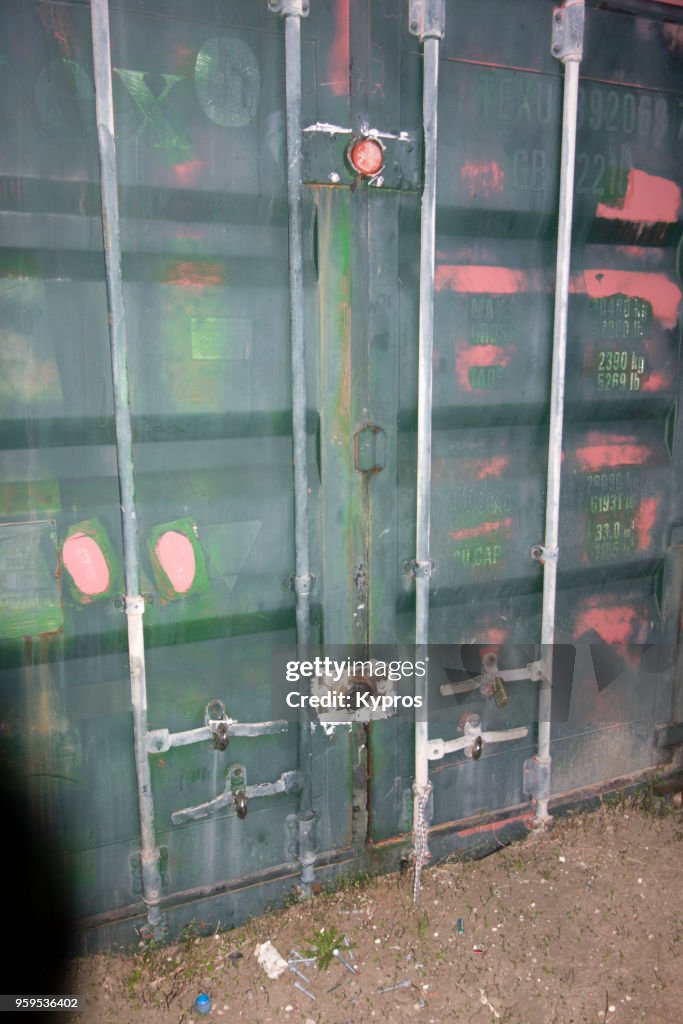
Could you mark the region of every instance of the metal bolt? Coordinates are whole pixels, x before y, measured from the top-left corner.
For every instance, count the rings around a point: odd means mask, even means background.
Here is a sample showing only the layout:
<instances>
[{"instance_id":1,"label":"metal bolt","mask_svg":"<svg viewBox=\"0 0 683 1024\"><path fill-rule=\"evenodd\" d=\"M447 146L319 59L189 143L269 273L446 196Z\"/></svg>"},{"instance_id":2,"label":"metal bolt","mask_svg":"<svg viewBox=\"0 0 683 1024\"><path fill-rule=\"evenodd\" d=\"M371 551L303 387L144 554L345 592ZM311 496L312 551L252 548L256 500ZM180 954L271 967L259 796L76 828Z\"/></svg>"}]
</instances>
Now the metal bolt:
<instances>
[{"instance_id":1,"label":"metal bolt","mask_svg":"<svg viewBox=\"0 0 683 1024\"><path fill-rule=\"evenodd\" d=\"M291 961L288 965L291 972L295 973L301 980L307 983L307 984L311 982L309 980Z\"/></svg>"},{"instance_id":2,"label":"metal bolt","mask_svg":"<svg viewBox=\"0 0 683 1024\"><path fill-rule=\"evenodd\" d=\"M356 974L358 970L346 960L342 955L338 949L333 949L332 953L351 973Z\"/></svg>"},{"instance_id":3,"label":"metal bolt","mask_svg":"<svg viewBox=\"0 0 683 1024\"><path fill-rule=\"evenodd\" d=\"M317 997L312 993L303 987L299 982L295 982L294 987L303 993L311 999L316 1001Z\"/></svg>"},{"instance_id":4,"label":"metal bolt","mask_svg":"<svg viewBox=\"0 0 683 1024\"><path fill-rule=\"evenodd\" d=\"M407 979L397 984L378 990L378 994L384 994L393 991L401 989L410 988L411 982Z\"/></svg>"}]
</instances>

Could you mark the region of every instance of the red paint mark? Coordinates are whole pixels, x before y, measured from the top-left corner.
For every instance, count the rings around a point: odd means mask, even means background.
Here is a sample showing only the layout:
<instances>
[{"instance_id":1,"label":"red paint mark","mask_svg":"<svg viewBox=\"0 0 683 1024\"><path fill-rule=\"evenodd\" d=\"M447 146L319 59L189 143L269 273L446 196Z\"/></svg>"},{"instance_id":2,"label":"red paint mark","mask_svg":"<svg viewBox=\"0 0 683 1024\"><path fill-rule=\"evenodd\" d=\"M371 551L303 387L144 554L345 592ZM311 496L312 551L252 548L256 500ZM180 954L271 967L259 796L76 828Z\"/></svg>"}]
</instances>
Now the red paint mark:
<instances>
[{"instance_id":1,"label":"red paint mark","mask_svg":"<svg viewBox=\"0 0 683 1024\"><path fill-rule=\"evenodd\" d=\"M646 550L651 546L652 540L652 532L655 525L659 503L657 498L652 497L643 499L640 503L636 516L636 526L638 533L639 550Z\"/></svg>"},{"instance_id":2,"label":"red paint mark","mask_svg":"<svg viewBox=\"0 0 683 1024\"><path fill-rule=\"evenodd\" d=\"M504 627L489 627L487 631L487 636L490 644L498 647L504 644L508 635L508 629ZM485 654L488 650L488 648L480 648Z\"/></svg>"},{"instance_id":3,"label":"red paint mark","mask_svg":"<svg viewBox=\"0 0 683 1024\"><path fill-rule=\"evenodd\" d=\"M571 276L570 291L577 294L586 294L593 298L603 298L618 294L645 300L651 303L654 315L668 328L676 325L681 294L680 288L664 274L604 269L590 269Z\"/></svg>"},{"instance_id":4,"label":"red paint mark","mask_svg":"<svg viewBox=\"0 0 683 1024\"><path fill-rule=\"evenodd\" d=\"M476 163L468 160L463 166L460 173L461 181L468 183L470 198L474 198L478 195L489 197L495 193L503 192L505 180L505 173L496 161Z\"/></svg>"},{"instance_id":5,"label":"red paint mark","mask_svg":"<svg viewBox=\"0 0 683 1024\"><path fill-rule=\"evenodd\" d=\"M513 523L512 517L508 519L485 522L472 527L464 528L449 533L450 538L456 541L468 539L493 533L503 529L509 530Z\"/></svg>"},{"instance_id":6,"label":"red paint mark","mask_svg":"<svg viewBox=\"0 0 683 1024\"><path fill-rule=\"evenodd\" d=\"M183 534L177 531L165 531L158 540L156 546L156 551L159 561L173 588L178 593L186 593L191 587L194 581L196 568L194 549L189 539Z\"/></svg>"},{"instance_id":7,"label":"red paint mark","mask_svg":"<svg viewBox=\"0 0 683 1024\"><path fill-rule=\"evenodd\" d=\"M436 267L435 278L436 291L447 290L470 293L513 294L527 291L528 276L525 271L493 265L480 265L470 266L442 264Z\"/></svg>"},{"instance_id":8,"label":"red paint mark","mask_svg":"<svg viewBox=\"0 0 683 1024\"><path fill-rule=\"evenodd\" d=\"M481 480L490 477L500 477L504 471L509 465L509 459L503 456L496 456L491 459L478 465L473 472L473 476L477 479Z\"/></svg>"},{"instance_id":9,"label":"red paint mark","mask_svg":"<svg viewBox=\"0 0 683 1024\"><path fill-rule=\"evenodd\" d=\"M510 346L503 348L493 345L479 345L473 346L468 343L456 342L455 359L455 366L458 383L463 390L470 391L475 390L470 383L469 374L470 369L483 368L493 366L507 366L510 360Z\"/></svg>"},{"instance_id":10,"label":"red paint mark","mask_svg":"<svg viewBox=\"0 0 683 1024\"><path fill-rule=\"evenodd\" d=\"M189 186L195 183L200 171L205 165L203 160L198 159L194 159L181 164L177 164L173 165L173 173L178 183L183 186Z\"/></svg>"},{"instance_id":11,"label":"red paint mark","mask_svg":"<svg viewBox=\"0 0 683 1024\"><path fill-rule=\"evenodd\" d=\"M334 96L348 95L349 87L349 0L336 0L335 11L335 40L329 51L327 65L327 75L328 81L322 84L329 85Z\"/></svg>"},{"instance_id":12,"label":"red paint mark","mask_svg":"<svg viewBox=\"0 0 683 1024\"><path fill-rule=\"evenodd\" d=\"M460 830L456 831L459 836L465 836L494 831L502 828L514 822L531 822L534 818L534 813L526 813L520 815L512 816L495 822L472 827L467 829Z\"/></svg>"},{"instance_id":13,"label":"red paint mark","mask_svg":"<svg viewBox=\"0 0 683 1024\"><path fill-rule=\"evenodd\" d=\"M110 571L101 549L94 538L80 532L72 535L65 542L62 549L62 554L64 565L70 574L77 588L84 594L90 596L95 596L106 592L110 583Z\"/></svg>"},{"instance_id":14,"label":"red paint mark","mask_svg":"<svg viewBox=\"0 0 683 1024\"><path fill-rule=\"evenodd\" d=\"M579 467L584 472L596 472L606 468L618 467L628 465L638 465L647 464L651 459L653 455L652 449L645 445L635 443L637 438L627 436L613 435L606 435L591 431L588 435L586 445L576 449L576 456Z\"/></svg>"},{"instance_id":15,"label":"red paint mark","mask_svg":"<svg viewBox=\"0 0 683 1024\"><path fill-rule=\"evenodd\" d=\"M650 372L647 378L641 380L640 390L646 392L655 392L665 390L672 386L672 381L669 380L666 375L660 372Z\"/></svg>"},{"instance_id":16,"label":"red paint mark","mask_svg":"<svg viewBox=\"0 0 683 1024\"><path fill-rule=\"evenodd\" d=\"M579 614L573 634L573 639L577 640L585 634L594 631L600 636L605 643L626 644L632 635L634 625L638 618L636 609L628 605L608 607L593 607L585 609Z\"/></svg>"},{"instance_id":17,"label":"red paint mark","mask_svg":"<svg viewBox=\"0 0 683 1024\"><path fill-rule=\"evenodd\" d=\"M175 48L176 67L189 73L193 73L197 55L196 51L182 44L178 44Z\"/></svg>"},{"instance_id":18,"label":"red paint mark","mask_svg":"<svg viewBox=\"0 0 683 1024\"><path fill-rule=\"evenodd\" d=\"M224 267L220 264L202 261L194 262L178 262L171 267L164 283L187 288L201 288L219 285L223 283Z\"/></svg>"},{"instance_id":19,"label":"red paint mark","mask_svg":"<svg viewBox=\"0 0 683 1024\"><path fill-rule=\"evenodd\" d=\"M603 203L597 205L596 216L603 219L620 220L644 223L676 223L681 205L681 190L677 184L665 178L647 173L641 170L633 169L629 171L628 185L625 196L617 199L614 205Z\"/></svg>"}]
</instances>

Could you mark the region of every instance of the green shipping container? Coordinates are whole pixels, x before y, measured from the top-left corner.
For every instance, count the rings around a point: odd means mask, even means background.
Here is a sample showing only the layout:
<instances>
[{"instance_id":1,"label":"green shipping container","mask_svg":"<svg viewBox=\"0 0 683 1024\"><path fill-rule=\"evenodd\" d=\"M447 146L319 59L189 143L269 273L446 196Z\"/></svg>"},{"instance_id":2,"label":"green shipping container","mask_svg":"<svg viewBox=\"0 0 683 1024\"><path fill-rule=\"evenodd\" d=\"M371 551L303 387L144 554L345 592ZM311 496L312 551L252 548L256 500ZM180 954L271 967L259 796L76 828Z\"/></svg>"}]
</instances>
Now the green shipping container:
<instances>
[{"instance_id":1,"label":"green shipping container","mask_svg":"<svg viewBox=\"0 0 683 1024\"><path fill-rule=\"evenodd\" d=\"M54 0L16 0L0 8L0 764L37 831L54 846L67 874L81 948L89 951L178 931L191 921L227 927L340 873L389 870L404 856L442 855L455 848L484 850L597 789L675 767L683 717L678 655L683 579L683 436L680 418L683 4L642 0L586 1L554 11L549 0ZM426 721L404 712L335 725L286 712L283 660L306 651L431 661L428 676L402 679L409 694L430 690ZM572 218L559 180L575 124ZM353 692L384 693L371 671L344 677ZM563 236L572 247L563 285L555 270ZM576 110L562 110L577 75Z\"/></svg>"}]
</instances>

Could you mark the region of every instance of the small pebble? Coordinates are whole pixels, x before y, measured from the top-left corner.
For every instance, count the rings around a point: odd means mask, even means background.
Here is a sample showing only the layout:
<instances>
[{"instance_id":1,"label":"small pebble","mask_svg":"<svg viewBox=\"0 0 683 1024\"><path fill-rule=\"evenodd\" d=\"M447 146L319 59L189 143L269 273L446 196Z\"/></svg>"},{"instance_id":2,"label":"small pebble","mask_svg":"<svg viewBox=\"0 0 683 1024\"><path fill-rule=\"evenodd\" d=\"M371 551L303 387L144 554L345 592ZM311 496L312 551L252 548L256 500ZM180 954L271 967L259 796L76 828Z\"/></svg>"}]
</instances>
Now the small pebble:
<instances>
[{"instance_id":1,"label":"small pebble","mask_svg":"<svg viewBox=\"0 0 683 1024\"><path fill-rule=\"evenodd\" d=\"M561 855L560 855L558 859L559 859L559 862L564 863L566 863L566 859L565 856Z\"/></svg>"}]
</instances>

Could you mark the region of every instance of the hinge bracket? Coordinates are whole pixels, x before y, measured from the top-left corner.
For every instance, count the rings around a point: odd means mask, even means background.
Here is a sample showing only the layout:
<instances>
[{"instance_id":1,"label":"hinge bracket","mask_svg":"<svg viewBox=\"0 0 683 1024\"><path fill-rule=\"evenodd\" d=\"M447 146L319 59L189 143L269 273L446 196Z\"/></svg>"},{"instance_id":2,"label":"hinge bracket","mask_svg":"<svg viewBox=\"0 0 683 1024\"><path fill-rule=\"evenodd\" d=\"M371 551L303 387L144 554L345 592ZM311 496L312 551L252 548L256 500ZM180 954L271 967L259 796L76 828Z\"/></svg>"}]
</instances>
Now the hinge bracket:
<instances>
[{"instance_id":1,"label":"hinge bracket","mask_svg":"<svg viewBox=\"0 0 683 1024\"><path fill-rule=\"evenodd\" d=\"M422 42L426 38L443 38L445 30L445 0L409 0L409 32L418 37Z\"/></svg>"},{"instance_id":2,"label":"hinge bracket","mask_svg":"<svg viewBox=\"0 0 683 1024\"><path fill-rule=\"evenodd\" d=\"M568 0L563 7L555 9L553 13L551 54L556 58L564 63L568 61L581 61L583 56L583 46L585 15L585 5L584 0Z\"/></svg>"},{"instance_id":3,"label":"hinge bracket","mask_svg":"<svg viewBox=\"0 0 683 1024\"><path fill-rule=\"evenodd\" d=\"M268 0L268 7L271 13L287 16L307 17L309 13L310 7L309 0Z\"/></svg>"},{"instance_id":4,"label":"hinge bracket","mask_svg":"<svg viewBox=\"0 0 683 1024\"><path fill-rule=\"evenodd\" d=\"M435 564L432 560L420 561L413 559L404 563L404 573L415 578L426 578L431 577L435 570Z\"/></svg>"}]
</instances>

